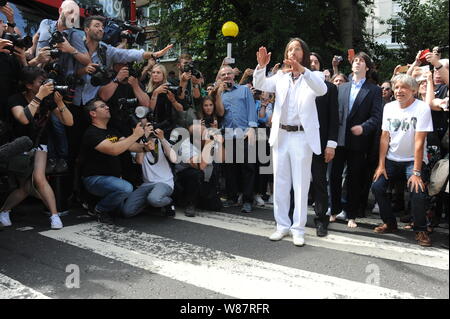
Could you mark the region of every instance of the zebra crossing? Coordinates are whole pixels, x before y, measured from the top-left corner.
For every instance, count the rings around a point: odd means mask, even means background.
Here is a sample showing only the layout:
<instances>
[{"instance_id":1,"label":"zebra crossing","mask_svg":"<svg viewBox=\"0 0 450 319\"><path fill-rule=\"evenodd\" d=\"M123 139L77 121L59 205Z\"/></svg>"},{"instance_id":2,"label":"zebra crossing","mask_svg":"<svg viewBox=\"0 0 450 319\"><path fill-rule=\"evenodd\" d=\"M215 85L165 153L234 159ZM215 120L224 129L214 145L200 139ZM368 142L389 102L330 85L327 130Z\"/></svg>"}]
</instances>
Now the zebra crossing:
<instances>
[{"instance_id":1,"label":"zebra crossing","mask_svg":"<svg viewBox=\"0 0 450 319\"><path fill-rule=\"evenodd\" d=\"M189 242L155 231L147 230L144 226L121 225L115 226L93 222L77 223L66 227L58 231L39 231L37 235L48 240L56 241L63 247L71 247L118 262L136 269L231 298L258 299L349 298L390 299L433 298L437 297L417 290L413 291L407 287L391 285L387 279L381 284L376 281L354 279L310 267L306 269L291 260L318 258L317 263L330 263L333 254L344 254L350 263L342 267L351 267L357 260L364 264L374 265L381 264L390 269L418 270L423 268L425 273L429 270L440 272L447 272L447 280L441 283L448 288L449 251L437 247L423 248L415 244L380 237L370 238L356 234L342 234L331 231L327 237L321 238L315 237L315 229L307 228L305 248L294 248L284 242L293 240L288 237L278 243L268 242L267 236L274 230L274 221L266 219L258 218L248 215L213 212L199 212L195 218L185 217L182 212L177 212L176 218L164 221L183 232L198 229L194 236L201 236L202 241ZM285 255L286 260L265 260L240 251L240 247L234 247L229 251L222 249L215 244L212 234L223 234L225 241L235 236L232 242L236 243L243 235L246 239L237 245L257 247L258 240L264 244L258 256L262 256L267 249L283 249L290 252ZM48 298L50 297L21 283L19 278L11 278L0 273L0 299L23 298ZM322 256L329 259L321 260Z\"/></svg>"}]
</instances>

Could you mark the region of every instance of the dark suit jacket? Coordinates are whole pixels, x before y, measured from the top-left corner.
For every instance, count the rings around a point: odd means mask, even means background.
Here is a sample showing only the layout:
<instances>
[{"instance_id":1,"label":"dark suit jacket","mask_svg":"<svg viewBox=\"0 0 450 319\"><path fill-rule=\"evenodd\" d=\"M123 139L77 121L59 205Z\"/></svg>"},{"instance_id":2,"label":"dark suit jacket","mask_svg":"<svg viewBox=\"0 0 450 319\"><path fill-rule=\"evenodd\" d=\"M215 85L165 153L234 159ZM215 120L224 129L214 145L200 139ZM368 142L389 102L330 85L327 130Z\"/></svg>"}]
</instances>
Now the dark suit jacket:
<instances>
[{"instance_id":1,"label":"dark suit jacket","mask_svg":"<svg viewBox=\"0 0 450 319\"><path fill-rule=\"evenodd\" d=\"M339 146L344 146L348 149L358 151L367 152L373 143L374 135L381 125L382 119L382 95L381 90L377 85L373 84L366 80L359 92L357 96L350 112L349 111L349 99L352 82L348 82L341 85L338 90L339 114ZM350 129L357 124L363 126L363 135L357 136L352 134Z\"/></svg>"},{"instance_id":2,"label":"dark suit jacket","mask_svg":"<svg viewBox=\"0 0 450 319\"><path fill-rule=\"evenodd\" d=\"M324 82L327 86L327 93L324 95L316 98L316 104L318 115L319 122L320 126L320 131L321 149L323 153L327 145L327 141L330 140L337 142L338 140L339 117L338 106L338 92L337 87L333 84L329 82Z\"/></svg>"}]
</instances>

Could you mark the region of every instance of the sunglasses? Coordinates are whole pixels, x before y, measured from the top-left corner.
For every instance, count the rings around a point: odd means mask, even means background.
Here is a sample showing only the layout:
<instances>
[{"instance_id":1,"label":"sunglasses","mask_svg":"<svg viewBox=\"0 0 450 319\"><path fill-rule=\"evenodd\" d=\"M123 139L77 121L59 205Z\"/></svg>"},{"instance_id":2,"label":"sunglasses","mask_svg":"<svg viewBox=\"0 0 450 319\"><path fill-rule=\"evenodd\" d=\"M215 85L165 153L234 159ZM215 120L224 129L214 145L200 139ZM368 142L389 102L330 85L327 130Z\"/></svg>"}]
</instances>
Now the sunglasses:
<instances>
[{"instance_id":1,"label":"sunglasses","mask_svg":"<svg viewBox=\"0 0 450 319\"><path fill-rule=\"evenodd\" d=\"M387 87L382 87L382 90L386 91L390 91L392 89Z\"/></svg>"}]
</instances>

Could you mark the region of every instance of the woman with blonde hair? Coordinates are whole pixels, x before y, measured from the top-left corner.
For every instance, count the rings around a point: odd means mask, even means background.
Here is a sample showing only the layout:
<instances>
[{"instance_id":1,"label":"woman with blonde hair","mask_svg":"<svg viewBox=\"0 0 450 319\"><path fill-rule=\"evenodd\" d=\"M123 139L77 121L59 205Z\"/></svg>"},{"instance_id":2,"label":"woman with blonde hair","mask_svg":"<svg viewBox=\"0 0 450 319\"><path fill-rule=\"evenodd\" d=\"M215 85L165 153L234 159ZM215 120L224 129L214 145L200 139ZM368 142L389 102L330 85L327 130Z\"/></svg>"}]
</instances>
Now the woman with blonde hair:
<instances>
[{"instance_id":1,"label":"woman with blonde hair","mask_svg":"<svg viewBox=\"0 0 450 319\"><path fill-rule=\"evenodd\" d=\"M167 81L167 71L165 67L159 63L153 66L150 79L147 85L146 90L150 97L150 108L153 112L153 121L158 124L158 128L162 129L166 137L169 138L171 130L175 127L177 112L183 111L183 105L176 100L176 93Z\"/></svg>"}]
</instances>

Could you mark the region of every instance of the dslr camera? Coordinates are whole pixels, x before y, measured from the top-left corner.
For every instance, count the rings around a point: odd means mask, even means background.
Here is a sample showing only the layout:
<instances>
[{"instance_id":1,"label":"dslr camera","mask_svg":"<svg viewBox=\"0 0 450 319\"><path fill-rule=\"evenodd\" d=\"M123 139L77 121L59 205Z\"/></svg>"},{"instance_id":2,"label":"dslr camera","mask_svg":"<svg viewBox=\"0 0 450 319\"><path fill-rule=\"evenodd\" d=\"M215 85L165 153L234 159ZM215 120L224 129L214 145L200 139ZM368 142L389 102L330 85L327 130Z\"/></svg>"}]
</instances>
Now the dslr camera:
<instances>
[{"instance_id":1,"label":"dslr camera","mask_svg":"<svg viewBox=\"0 0 450 319\"><path fill-rule=\"evenodd\" d=\"M6 6L7 2L7 0L0 0L0 7Z\"/></svg>"},{"instance_id":2,"label":"dslr camera","mask_svg":"<svg viewBox=\"0 0 450 319\"><path fill-rule=\"evenodd\" d=\"M138 69L136 67L135 69L135 64L132 62L128 63L127 62L127 66L129 71L129 75L130 77L139 78L140 73Z\"/></svg>"},{"instance_id":3,"label":"dslr camera","mask_svg":"<svg viewBox=\"0 0 450 319\"><path fill-rule=\"evenodd\" d=\"M112 77L112 73L106 69L106 67L100 65L95 67L96 69L94 73L92 74L91 79L91 85L96 86L102 86L107 85L110 81Z\"/></svg>"},{"instance_id":4,"label":"dslr camera","mask_svg":"<svg viewBox=\"0 0 450 319\"><path fill-rule=\"evenodd\" d=\"M125 109L134 108L138 106L138 99L136 98L131 98L129 99L125 98L121 98L117 100L121 110L125 108Z\"/></svg>"},{"instance_id":5,"label":"dslr camera","mask_svg":"<svg viewBox=\"0 0 450 319\"><path fill-rule=\"evenodd\" d=\"M51 36L49 43L50 47L50 55L52 59L56 59L56 58L60 57L61 53L62 52L58 49L56 47L57 44L62 43L65 41L65 38L63 33L59 31L55 31Z\"/></svg>"},{"instance_id":6,"label":"dslr camera","mask_svg":"<svg viewBox=\"0 0 450 319\"><path fill-rule=\"evenodd\" d=\"M11 55L14 51L14 47L23 48L21 49L26 49L30 48L33 44L32 42L32 38L30 36L26 36L23 38L19 37L21 36L17 34L8 33L4 33L2 37L3 39L8 40L12 42L12 46L8 46L4 48L10 51Z\"/></svg>"},{"instance_id":7,"label":"dslr camera","mask_svg":"<svg viewBox=\"0 0 450 319\"><path fill-rule=\"evenodd\" d=\"M189 72L198 79L200 79L202 76L201 72L194 67L194 63L192 60L191 62L184 64L183 68L183 72Z\"/></svg>"},{"instance_id":8,"label":"dslr camera","mask_svg":"<svg viewBox=\"0 0 450 319\"><path fill-rule=\"evenodd\" d=\"M50 78L49 78L43 82L43 84L52 83L54 86L54 90L55 92L59 92L61 95L65 95L67 94L69 90L69 86L65 85L59 85L54 79Z\"/></svg>"}]
</instances>

